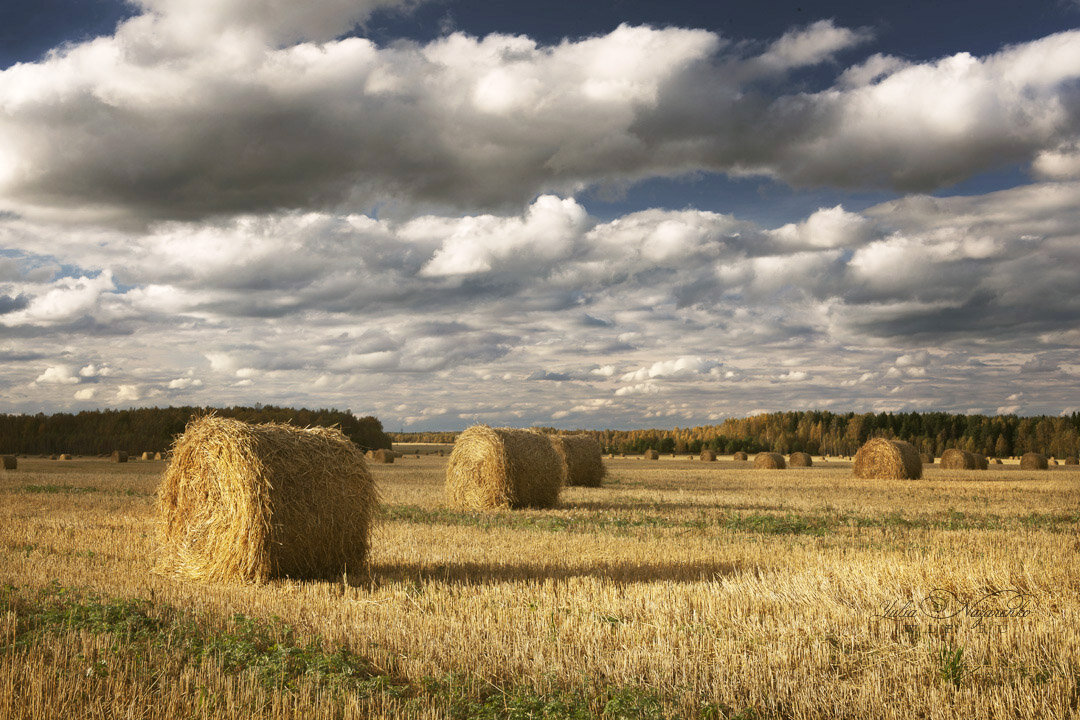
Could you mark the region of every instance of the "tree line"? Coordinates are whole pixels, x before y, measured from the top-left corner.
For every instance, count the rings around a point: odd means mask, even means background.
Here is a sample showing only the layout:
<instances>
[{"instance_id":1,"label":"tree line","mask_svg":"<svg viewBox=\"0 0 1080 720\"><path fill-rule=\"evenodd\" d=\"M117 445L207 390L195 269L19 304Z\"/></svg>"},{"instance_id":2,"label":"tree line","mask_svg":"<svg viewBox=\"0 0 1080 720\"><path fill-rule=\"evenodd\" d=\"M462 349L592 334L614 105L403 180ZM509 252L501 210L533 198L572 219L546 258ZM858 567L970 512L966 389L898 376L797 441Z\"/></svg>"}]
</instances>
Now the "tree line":
<instances>
[{"instance_id":1,"label":"tree line","mask_svg":"<svg viewBox=\"0 0 1080 720\"><path fill-rule=\"evenodd\" d=\"M269 406L215 408L184 406L180 407L82 411L76 414L67 413L26 415L0 414L0 454L33 455L50 455L64 453L76 455L104 455L119 450L131 453L167 451L191 419L210 413L251 423L286 422L298 427L321 426L338 426L350 440L364 449L391 448L391 440L376 417L356 417L349 410L292 408Z\"/></svg>"},{"instance_id":2,"label":"tree line","mask_svg":"<svg viewBox=\"0 0 1080 720\"><path fill-rule=\"evenodd\" d=\"M726 420L718 425L668 429L616 430L579 430L595 437L607 453L639 453L652 448L663 453L697 453L706 447L720 453L770 451L784 453L802 451L816 455L851 456L871 437L883 437L908 441L920 451L939 457L946 449L956 448L993 457L1010 457L1033 451L1057 457L1077 456L1080 451L1080 412L1062 416L970 415L940 413L834 413L826 411L795 411L771 413ZM429 433L390 433L395 442L453 442L453 433L433 432ZM551 433L566 432L547 427L537 427L541 431Z\"/></svg>"}]
</instances>

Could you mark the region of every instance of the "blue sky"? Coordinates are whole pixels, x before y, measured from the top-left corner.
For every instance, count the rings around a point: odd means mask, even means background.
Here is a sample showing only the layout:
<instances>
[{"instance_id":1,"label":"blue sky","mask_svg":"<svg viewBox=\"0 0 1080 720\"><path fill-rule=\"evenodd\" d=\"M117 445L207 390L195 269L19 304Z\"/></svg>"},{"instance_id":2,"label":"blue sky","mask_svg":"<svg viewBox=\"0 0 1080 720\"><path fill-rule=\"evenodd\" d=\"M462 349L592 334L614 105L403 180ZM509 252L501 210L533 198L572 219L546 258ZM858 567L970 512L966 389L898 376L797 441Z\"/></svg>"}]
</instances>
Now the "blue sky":
<instances>
[{"instance_id":1,"label":"blue sky","mask_svg":"<svg viewBox=\"0 0 1080 720\"><path fill-rule=\"evenodd\" d=\"M1080 5L1074 2L740 3L506 3L382 0L140 0L137 4L86 0L0 7L0 408L11 412L139 405L265 403L346 407L377 414L392 428L458 428L475 421L579 427L688 425L765 410L800 409L1055 413L1079 410L1080 293Z\"/></svg>"}]
</instances>

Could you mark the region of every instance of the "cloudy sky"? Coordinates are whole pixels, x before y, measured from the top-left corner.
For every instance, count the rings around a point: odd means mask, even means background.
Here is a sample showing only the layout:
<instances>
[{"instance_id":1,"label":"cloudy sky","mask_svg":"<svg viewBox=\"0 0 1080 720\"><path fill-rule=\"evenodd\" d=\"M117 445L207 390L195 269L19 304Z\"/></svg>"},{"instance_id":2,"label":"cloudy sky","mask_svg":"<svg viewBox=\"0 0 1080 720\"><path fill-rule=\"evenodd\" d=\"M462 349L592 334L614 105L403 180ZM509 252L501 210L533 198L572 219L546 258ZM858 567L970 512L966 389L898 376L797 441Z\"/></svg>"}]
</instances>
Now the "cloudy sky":
<instances>
[{"instance_id":1,"label":"cloudy sky","mask_svg":"<svg viewBox=\"0 0 1080 720\"><path fill-rule=\"evenodd\" d=\"M978 1L702 3L619 0L533 3L472 0L46 0L0 8L0 412L28 412L153 405L266 403L343 408L380 417L388 429L456 429L475 422L572 427L669 427L781 409L1056 413L1080 408L1080 1Z\"/></svg>"}]
</instances>

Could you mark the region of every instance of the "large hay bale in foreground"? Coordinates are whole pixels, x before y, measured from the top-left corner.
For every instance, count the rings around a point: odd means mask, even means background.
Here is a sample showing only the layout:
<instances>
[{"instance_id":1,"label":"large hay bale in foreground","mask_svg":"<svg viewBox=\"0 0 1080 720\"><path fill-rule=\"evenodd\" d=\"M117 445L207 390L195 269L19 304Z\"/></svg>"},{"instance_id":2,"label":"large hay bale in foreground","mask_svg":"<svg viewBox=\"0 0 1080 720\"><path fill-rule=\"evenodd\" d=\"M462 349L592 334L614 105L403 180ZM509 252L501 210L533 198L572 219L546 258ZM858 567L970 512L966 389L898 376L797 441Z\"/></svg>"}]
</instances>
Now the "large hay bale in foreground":
<instances>
[{"instance_id":1,"label":"large hay bale in foreground","mask_svg":"<svg viewBox=\"0 0 1080 720\"><path fill-rule=\"evenodd\" d=\"M941 457L940 465L942 469L951 470L970 470L977 469L977 461L975 455L970 452L954 448L951 448L944 451Z\"/></svg>"},{"instance_id":2,"label":"large hay bale in foreground","mask_svg":"<svg viewBox=\"0 0 1080 720\"><path fill-rule=\"evenodd\" d=\"M128 453L124 451L116 450L111 455L111 461L118 463L124 463L128 462L129 458Z\"/></svg>"},{"instance_id":3,"label":"large hay bale in foreground","mask_svg":"<svg viewBox=\"0 0 1080 720\"><path fill-rule=\"evenodd\" d=\"M738 451L733 454L733 461L748 461L748 454L742 451Z\"/></svg>"},{"instance_id":4,"label":"large hay bale in foreground","mask_svg":"<svg viewBox=\"0 0 1080 720\"><path fill-rule=\"evenodd\" d=\"M786 462L784 458L780 453L768 452L762 452L757 454L754 460L754 467L758 469L786 469Z\"/></svg>"},{"instance_id":5,"label":"large hay bale in foreground","mask_svg":"<svg viewBox=\"0 0 1080 720\"><path fill-rule=\"evenodd\" d=\"M564 466L548 437L534 431L508 428L494 428L484 425L477 425L467 429L458 436L447 464L445 490L447 502L452 506L467 510L534 507L547 508L556 505L564 479Z\"/></svg>"},{"instance_id":6,"label":"large hay bale in foreground","mask_svg":"<svg viewBox=\"0 0 1080 720\"><path fill-rule=\"evenodd\" d=\"M391 464L394 462L396 455L393 451L384 449L377 449L368 453L369 456L372 461L379 464Z\"/></svg>"},{"instance_id":7,"label":"large hay bale in foreground","mask_svg":"<svg viewBox=\"0 0 1080 720\"><path fill-rule=\"evenodd\" d=\"M278 577L339 579L345 571L360 571L368 555L370 524L379 503L375 486L360 450L336 428L298 428L280 423L248 424L237 420L208 416L191 421L173 446L172 457L158 491L158 547L155 572L192 580L262 582Z\"/></svg>"},{"instance_id":8,"label":"large hay bale in foreground","mask_svg":"<svg viewBox=\"0 0 1080 720\"><path fill-rule=\"evenodd\" d=\"M3 455L2 458L2 466L4 470L17 470L17 460L16 456L12 455Z\"/></svg>"},{"instance_id":9,"label":"large hay bale in foreground","mask_svg":"<svg viewBox=\"0 0 1080 720\"><path fill-rule=\"evenodd\" d=\"M717 459L716 454L712 450L708 449L703 449L700 454L700 460L707 462L715 462Z\"/></svg>"},{"instance_id":10,"label":"large hay bale in foreground","mask_svg":"<svg viewBox=\"0 0 1080 720\"><path fill-rule=\"evenodd\" d=\"M557 454L565 466L565 484L572 486L600 487L606 472L599 443L592 436L585 434L553 435L548 436Z\"/></svg>"},{"instance_id":11,"label":"large hay bale in foreground","mask_svg":"<svg viewBox=\"0 0 1080 720\"><path fill-rule=\"evenodd\" d=\"M1034 452L1030 452L1025 454L1021 457L1020 464L1021 469L1032 470L1049 470L1049 465L1048 460L1046 456L1042 454Z\"/></svg>"},{"instance_id":12,"label":"large hay bale in foreground","mask_svg":"<svg viewBox=\"0 0 1080 720\"><path fill-rule=\"evenodd\" d=\"M907 442L882 438L874 438L865 443L856 454L853 463L853 472L855 477L865 479L918 479L922 477L922 462L917 450Z\"/></svg>"},{"instance_id":13,"label":"large hay bale in foreground","mask_svg":"<svg viewBox=\"0 0 1080 720\"><path fill-rule=\"evenodd\" d=\"M803 452L794 452L789 455L788 463L790 467L812 467L813 463L811 454Z\"/></svg>"},{"instance_id":14,"label":"large hay bale in foreground","mask_svg":"<svg viewBox=\"0 0 1080 720\"><path fill-rule=\"evenodd\" d=\"M658 460L660 456L659 452L653 449L645 450L644 458L650 460Z\"/></svg>"}]
</instances>

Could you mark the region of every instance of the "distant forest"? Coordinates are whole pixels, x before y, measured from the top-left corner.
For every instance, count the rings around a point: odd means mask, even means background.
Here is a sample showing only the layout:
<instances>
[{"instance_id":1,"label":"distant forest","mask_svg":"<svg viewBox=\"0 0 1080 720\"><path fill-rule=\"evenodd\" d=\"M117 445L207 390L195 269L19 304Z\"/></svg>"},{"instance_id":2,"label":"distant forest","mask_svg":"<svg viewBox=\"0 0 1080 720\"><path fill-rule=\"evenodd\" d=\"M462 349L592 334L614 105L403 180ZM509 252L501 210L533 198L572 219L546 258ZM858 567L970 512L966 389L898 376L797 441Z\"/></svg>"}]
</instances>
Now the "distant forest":
<instances>
[{"instance_id":1,"label":"distant forest","mask_svg":"<svg viewBox=\"0 0 1080 720\"><path fill-rule=\"evenodd\" d=\"M1076 456L1080 450L1080 415L1021 417L1013 415L996 416L925 413L838 414L824 411L801 411L764 414L746 418L724 420L723 424L666 430L581 430L597 438L606 453L639 453L651 448L664 453L679 452L698 453L704 447L720 453L771 451L785 453L802 451L817 455L851 456L870 437L884 437L907 440L920 451L939 457L946 449L957 448L993 457L1008 457L1034 451L1057 457ZM390 433L395 442L453 442L455 433L432 432L428 433ZM549 433L563 432L552 428L536 428Z\"/></svg>"},{"instance_id":2,"label":"distant forest","mask_svg":"<svg viewBox=\"0 0 1080 720\"><path fill-rule=\"evenodd\" d=\"M357 418L347 410L326 409L312 410L267 406L218 408L180 407L85 411L75 414L0 415L0 454L34 455L45 454L101 455L120 450L132 453L165 451L171 446L174 438L182 432L190 419L213 412L222 417L234 418L253 423L270 422L288 422L298 427L321 426L336 426L356 444L365 449L390 448L391 442L378 419L370 416Z\"/></svg>"}]
</instances>

